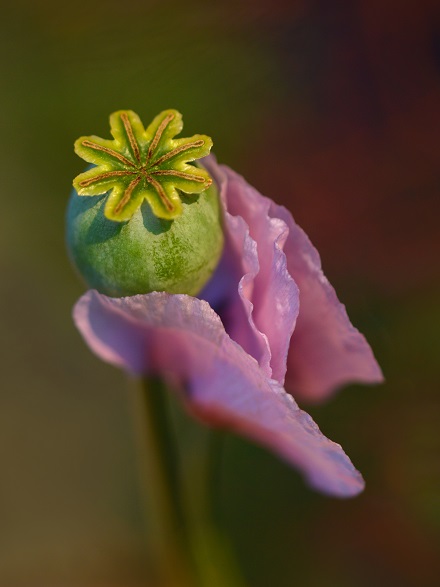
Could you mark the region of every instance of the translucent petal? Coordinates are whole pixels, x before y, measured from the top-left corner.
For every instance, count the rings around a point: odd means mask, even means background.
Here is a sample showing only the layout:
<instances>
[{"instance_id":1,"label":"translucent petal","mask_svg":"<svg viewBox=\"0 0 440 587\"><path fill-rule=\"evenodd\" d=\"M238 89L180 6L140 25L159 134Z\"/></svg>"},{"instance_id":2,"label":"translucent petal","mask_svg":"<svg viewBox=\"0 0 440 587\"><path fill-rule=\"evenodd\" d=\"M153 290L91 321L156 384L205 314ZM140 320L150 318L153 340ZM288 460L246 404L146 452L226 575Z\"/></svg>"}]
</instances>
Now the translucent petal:
<instances>
[{"instance_id":1,"label":"translucent petal","mask_svg":"<svg viewBox=\"0 0 440 587\"><path fill-rule=\"evenodd\" d=\"M298 467L311 485L323 492L344 497L355 495L363 489L363 480L340 446L327 439L309 416L302 411L278 383L266 377L256 361L227 335L219 318L206 302L189 296L158 293L115 299L90 290L78 302L74 310L74 319L87 344L101 359L137 374L160 374L182 390L184 400L192 411L210 424L229 428L271 449L288 462Z\"/></svg>"}]
</instances>

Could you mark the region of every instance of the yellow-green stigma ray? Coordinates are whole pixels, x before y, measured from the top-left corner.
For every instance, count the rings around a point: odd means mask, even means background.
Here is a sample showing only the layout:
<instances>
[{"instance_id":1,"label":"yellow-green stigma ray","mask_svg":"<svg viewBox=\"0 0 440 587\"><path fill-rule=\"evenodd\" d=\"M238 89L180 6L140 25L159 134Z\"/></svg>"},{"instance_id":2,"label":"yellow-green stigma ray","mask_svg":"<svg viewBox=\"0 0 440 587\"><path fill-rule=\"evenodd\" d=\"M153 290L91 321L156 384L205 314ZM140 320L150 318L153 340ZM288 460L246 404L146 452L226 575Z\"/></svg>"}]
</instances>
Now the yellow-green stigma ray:
<instances>
[{"instance_id":1,"label":"yellow-green stigma ray","mask_svg":"<svg viewBox=\"0 0 440 587\"><path fill-rule=\"evenodd\" d=\"M155 151L162 136L164 131L168 125L175 117L175 115L171 113L165 118L159 126L152 141L151 142L149 147L147 159L147 163L149 162Z\"/></svg>"},{"instance_id":2,"label":"yellow-green stigma ray","mask_svg":"<svg viewBox=\"0 0 440 587\"><path fill-rule=\"evenodd\" d=\"M125 191L123 197L115 208L113 213L119 214L125 206L130 200L132 194L134 190L142 179L142 177L138 176L130 182Z\"/></svg>"},{"instance_id":3,"label":"yellow-green stigma ray","mask_svg":"<svg viewBox=\"0 0 440 587\"><path fill-rule=\"evenodd\" d=\"M183 152L194 148L203 146L205 143L203 138L192 143L187 143L178 147L162 156L158 160L154 162L154 166L157 166Z\"/></svg>"},{"instance_id":4,"label":"yellow-green stigma ray","mask_svg":"<svg viewBox=\"0 0 440 587\"><path fill-rule=\"evenodd\" d=\"M208 155L212 145L210 137L203 135L196 135L186 138L173 138L182 130L182 117L178 111L170 109L164 111L154 118L151 124L145 129L136 113L129 110L121 110L112 114L110 118L112 141L94 136L82 137L75 143L75 151L89 163L95 164L96 168L78 176L73 183L80 196L97 196L102 185L102 192L115 189L111 205L104 207L104 214L110 220L124 222L129 220L145 199L157 217L172 220L183 212L179 194L199 194L211 185L212 181L204 168L197 169L191 163ZM113 209L113 198L118 202Z\"/></svg>"},{"instance_id":5,"label":"yellow-green stigma ray","mask_svg":"<svg viewBox=\"0 0 440 587\"><path fill-rule=\"evenodd\" d=\"M81 144L86 147L99 151L101 151L115 158L121 162L125 165L128 165L135 168L135 164L128 159L123 155L113 150L103 146L99 145L88 140L84 140Z\"/></svg>"},{"instance_id":6,"label":"yellow-green stigma ray","mask_svg":"<svg viewBox=\"0 0 440 587\"><path fill-rule=\"evenodd\" d=\"M78 185L82 188L88 187L93 184L109 178L115 177L122 176L132 175L136 173L136 171L122 171L115 170L117 171L110 171L91 178L80 181Z\"/></svg>"},{"instance_id":7,"label":"yellow-green stigma ray","mask_svg":"<svg viewBox=\"0 0 440 587\"><path fill-rule=\"evenodd\" d=\"M173 176L188 180L193 181L200 183L205 183L207 188L211 185L212 181L210 178L207 179L201 176L187 173L176 170L154 170L150 171L150 175L169 176Z\"/></svg>"},{"instance_id":8,"label":"yellow-green stigma ray","mask_svg":"<svg viewBox=\"0 0 440 587\"><path fill-rule=\"evenodd\" d=\"M132 127L129 119L126 113L121 113L121 119L123 123L125 130L129 140L132 151L137 161L141 164L140 150L134 135Z\"/></svg>"},{"instance_id":9,"label":"yellow-green stigma ray","mask_svg":"<svg viewBox=\"0 0 440 587\"><path fill-rule=\"evenodd\" d=\"M167 196L163 188L160 183L150 176L147 176L146 179L155 189L164 205L170 213L174 211L174 205L170 201Z\"/></svg>"}]
</instances>

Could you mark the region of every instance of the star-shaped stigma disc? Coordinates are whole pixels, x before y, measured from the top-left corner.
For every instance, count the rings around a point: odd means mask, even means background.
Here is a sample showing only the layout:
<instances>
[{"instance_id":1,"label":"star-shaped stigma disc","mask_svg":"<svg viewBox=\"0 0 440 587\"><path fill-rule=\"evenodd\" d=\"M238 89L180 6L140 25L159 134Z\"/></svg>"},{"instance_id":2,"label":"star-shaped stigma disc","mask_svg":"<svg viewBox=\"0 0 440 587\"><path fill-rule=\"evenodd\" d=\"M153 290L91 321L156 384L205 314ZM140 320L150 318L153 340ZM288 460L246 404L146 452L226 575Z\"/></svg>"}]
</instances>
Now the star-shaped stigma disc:
<instances>
[{"instance_id":1,"label":"star-shaped stigma disc","mask_svg":"<svg viewBox=\"0 0 440 587\"><path fill-rule=\"evenodd\" d=\"M75 178L73 184L79 196L94 196L109 193L103 212L108 219L116 221L128 221L146 199L156 217L172 220L182 213L182 207L179 190L188 194L200 193L209 187L212 181L207 171L189 163L207 155L212 147L212 139L204 135L195 135L189 138L174 138L183 129L182 116L177 110L169 109L158 114L146 130L137 114L130 110L118 111L110 115L110 124L113 140L108 140L93 136L79 138L75 143L75 151L81 158L96 166Z\"/></svg>"}]
</instances>

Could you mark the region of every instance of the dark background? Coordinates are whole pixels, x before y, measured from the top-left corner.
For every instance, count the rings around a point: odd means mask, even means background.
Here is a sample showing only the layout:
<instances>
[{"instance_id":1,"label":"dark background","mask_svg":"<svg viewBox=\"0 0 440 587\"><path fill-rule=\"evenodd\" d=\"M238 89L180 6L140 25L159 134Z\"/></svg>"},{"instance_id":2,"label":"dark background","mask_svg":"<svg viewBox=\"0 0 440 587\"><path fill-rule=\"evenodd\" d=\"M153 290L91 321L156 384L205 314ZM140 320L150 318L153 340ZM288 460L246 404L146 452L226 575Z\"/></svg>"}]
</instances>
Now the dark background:
<instances>
[{"instance_id":1,"label":"dark background","mask_svg":"<svg viewBox=\"0 0 440 587\"><path fill-rule=\"evenodd\" d=\"M18 0L2 8L0 38L1 211L0 216L1 391L0 398L0 584L15 587L128 587L144 585L148 574L144 556L145 536L137 478L131 403L133 391L122 373L100 362L86 348L71 322L71 307L84 289L69 266L64 247L64 214L72 179L84 167L71 148L74 140L85 133L108 137L108 114L119 108L134 108L147 124L160 110L173 107L184 113L185 137L198 131L213 136L217 157L240 172L263 193L288 206L321 252L325 269L355 323L366 334L384 370L387 384L376 388L348 387L328 405L309 408L325 434L342 444L368 482L365 493L352 501L337 501L308 490L298 474L261 449L228 435L225 454L222 517L251 587L309 587L434 586L440 583L439 333L440 325L439 226L440 214L440 9L434 0L299 1L187 2L77 0L65 6L53 1Z\"/></svg>"}]
</instances>

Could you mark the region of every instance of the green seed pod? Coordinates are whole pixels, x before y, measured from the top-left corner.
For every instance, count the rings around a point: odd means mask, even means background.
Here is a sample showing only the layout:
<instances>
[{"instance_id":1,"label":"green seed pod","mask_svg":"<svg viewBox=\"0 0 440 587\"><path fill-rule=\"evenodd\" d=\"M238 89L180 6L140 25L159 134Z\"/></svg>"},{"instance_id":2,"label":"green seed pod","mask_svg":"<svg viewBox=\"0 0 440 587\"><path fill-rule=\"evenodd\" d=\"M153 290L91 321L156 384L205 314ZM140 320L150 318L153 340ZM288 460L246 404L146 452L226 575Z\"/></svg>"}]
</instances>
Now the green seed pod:
<instances>
[{"instance_id":1,"label":"green seed pod","mask_svg":"<svg viewBox=\"0 0 440 587\"><path fill-rule=\"evenodd\" d=\"M67 215L67 245L71 259L88 286L108 295L116 297L159 291L197 295L210 278L220 259L224 241L218 192L205 168L188 163L208 153L212 143L208 136L197 135L188 139L172 139L182 129L181 116L175 109L161 112L145 131L136 113L129 111L115 112L110 118L113 141L92 137L81 137L75 144L76 153L96 166L75 178Z\"/></svg>"}]
</instances>

